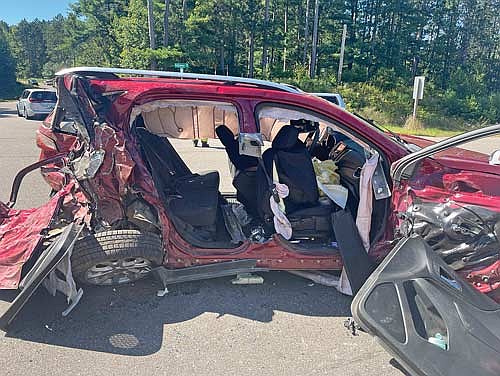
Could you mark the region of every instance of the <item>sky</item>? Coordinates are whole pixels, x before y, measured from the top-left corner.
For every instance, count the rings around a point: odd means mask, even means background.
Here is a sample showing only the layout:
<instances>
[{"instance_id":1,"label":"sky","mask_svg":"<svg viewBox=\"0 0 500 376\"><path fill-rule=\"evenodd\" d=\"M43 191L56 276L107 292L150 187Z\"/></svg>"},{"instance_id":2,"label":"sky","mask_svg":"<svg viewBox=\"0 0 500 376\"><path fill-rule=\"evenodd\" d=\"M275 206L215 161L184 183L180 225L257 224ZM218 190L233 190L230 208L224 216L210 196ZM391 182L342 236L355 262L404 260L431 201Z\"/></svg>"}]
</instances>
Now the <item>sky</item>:
<instances>
[{"instance_id":1,"label":"sky","mask_svg":"<svg viewBox=\"0 0 500 376\"><path fill-rule=\"evenodd\" d=\"M23 18L30 21L36 18L41 19L50 19L60 13L67 14L70 2L71 4L75 0L19 0L15 1L11 0L0 0L0 20L5 22L10 25L15 24L22 20Z\"/></svg>"}]
</instances>

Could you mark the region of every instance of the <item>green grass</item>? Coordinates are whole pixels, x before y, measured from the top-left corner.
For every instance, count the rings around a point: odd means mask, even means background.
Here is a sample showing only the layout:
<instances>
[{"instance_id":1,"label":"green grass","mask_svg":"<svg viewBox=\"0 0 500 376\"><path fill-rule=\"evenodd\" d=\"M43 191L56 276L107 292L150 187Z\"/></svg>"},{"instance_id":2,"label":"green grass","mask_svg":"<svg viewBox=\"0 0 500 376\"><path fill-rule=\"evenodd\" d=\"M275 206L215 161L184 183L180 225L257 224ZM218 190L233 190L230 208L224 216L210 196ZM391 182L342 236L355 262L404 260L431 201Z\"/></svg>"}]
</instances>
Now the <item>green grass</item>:
<instances>
[{"instance_id":1,"label":"green grass","mask_svg":"<svg viewBox=\"0 0 500 376\"><path fill-rule=\"evenodd\" d=\"M417 130L411 130L401 126L394 126L390 125L385 127L389 129L394 133L410 135L422 136L437 137L449 137L460 134L465 132L462 130L447 130L431 127L427 127L423 129Z\"/></svg>"},{"instance_id":2,"label":"green grass","mask_svg":"<svg viewBox=\"0 0 500 376\"><path fill-rule=\"evenodd\" d=\"M406 115L402 110L403 116L399 116L369 107L364 107L356 110L363 116L374 121L375 123L391 130L396 133L419 136L442 137L449 137L488 125L486 123L476 122L468 122L463 119L455 117L436 114L430 114L426 113L422 114L418 117L418 126L413 129L404 126L409 120L411 115Z\"/></svg>"}]
</instances>

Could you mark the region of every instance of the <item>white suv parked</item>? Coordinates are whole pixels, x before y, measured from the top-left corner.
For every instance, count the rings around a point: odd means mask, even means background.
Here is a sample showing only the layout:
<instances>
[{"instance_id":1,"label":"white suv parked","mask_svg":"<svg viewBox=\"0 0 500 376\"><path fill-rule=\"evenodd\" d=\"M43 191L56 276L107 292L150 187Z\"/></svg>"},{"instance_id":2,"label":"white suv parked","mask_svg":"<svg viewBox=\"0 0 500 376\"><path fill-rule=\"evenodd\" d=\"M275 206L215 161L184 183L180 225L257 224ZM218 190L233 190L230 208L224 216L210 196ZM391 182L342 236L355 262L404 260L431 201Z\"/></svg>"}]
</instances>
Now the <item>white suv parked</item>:
<instances>
[{"instance_id":1,"label":"white suv parked","mask_svg":"<svg viewBox=\"0 0 500 376\"><path fill-rule=\"evenodd\" d=\"M17 114L30 120L36 116L47 115L54 109L57 99L56 92L52 90L36 89L25 89L23 92L16 105L17 107Z\"/></svg>"},{"instance_id":2,"label":"white suv parked","mask_svg":"<svg viewBox=\"0 0 500 376\"><path fill-rule=\"evenodd\" d=\"M337 105L342 108L346 108L345 103L341 95L337 93L310 93L312 94L327 100L328 101L332 103Z\"/></svg>"}]
</instances>

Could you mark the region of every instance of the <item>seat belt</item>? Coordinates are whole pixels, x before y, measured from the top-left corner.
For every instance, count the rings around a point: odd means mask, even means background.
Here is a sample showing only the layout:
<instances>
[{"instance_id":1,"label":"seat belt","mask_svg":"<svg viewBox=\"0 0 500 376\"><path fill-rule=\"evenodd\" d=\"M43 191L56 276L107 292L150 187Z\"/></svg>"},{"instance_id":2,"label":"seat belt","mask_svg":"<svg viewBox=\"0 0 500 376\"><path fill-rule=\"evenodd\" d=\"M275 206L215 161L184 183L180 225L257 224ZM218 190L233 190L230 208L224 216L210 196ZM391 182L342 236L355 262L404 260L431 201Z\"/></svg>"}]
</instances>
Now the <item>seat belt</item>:
<instances>
[{"instance_id":1,"label":"seat belt","mask_svg":"<svg viewBox=\"0 0 500 376\"><path fill-rule=\"evenodd\" d=\"M279 183L278 176L275 164L274 156L273 155L272 164L273 181L268 173L262 158L258 158L259 163L265 174L269 189L272 195L270 198L270 206L273 213L273 221L276 232L282 235L285 239L289 240L292 236L292 228L290 223L285 214L285 208L283 198L288 196L288 186ZM279 187L276 187L278 183Z\"/></svg>"},{"instance_id":2,"label":"seat belt","mask_svg":"<svg viewBox=\"0 0 500 376\"><path fill-rule=\"evenodd\" d=\"M313 153L312 152L314 148L318 142L320 134L319 128L314 132L313 137L313 138L309 147L308 148L309 153Z\"/></svg>"},{"instance_id":3,"label":"seat belt","mask_svg":"<svg viewBox=\"0 0 500 376\"><path fill-rule=\"evenodd\" d=\"M274 182L280 183L279 182L279 177L277 171L276 165L275 156L273 156L272 165L273 185L275 188L276 190L276 186ZM278 205L280 210L284 213L286 213L286 210L283 198L278 194L278 199L277 203Z\"/></svg>"},{"instance_id":4,"label":"seat belt","mask_svg":"<svg viewBox=\"0 0 500 376\"><path fill-rule=\"evenodd\" d=\"M268 173L265 165L262 158L258 156L258 162L264 173L267 182L268 188L272 196L276 203L279 203L280 201L279 195L276 189L276 187L274 183L271 179ZM273 166L274 164L274 157L273 159Z\"/></svg>"}]
</instances>

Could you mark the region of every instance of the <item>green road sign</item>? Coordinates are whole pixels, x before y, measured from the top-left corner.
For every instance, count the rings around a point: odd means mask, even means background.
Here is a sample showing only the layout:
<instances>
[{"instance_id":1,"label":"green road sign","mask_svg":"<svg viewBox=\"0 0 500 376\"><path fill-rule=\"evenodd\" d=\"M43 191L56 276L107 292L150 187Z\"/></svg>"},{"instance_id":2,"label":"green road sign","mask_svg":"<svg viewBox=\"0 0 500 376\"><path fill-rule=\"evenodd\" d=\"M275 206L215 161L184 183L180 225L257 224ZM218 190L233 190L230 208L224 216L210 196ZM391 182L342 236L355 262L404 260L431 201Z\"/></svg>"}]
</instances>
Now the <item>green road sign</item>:
<instances>
[{"instance_id":1,"label":"green road sign","mask_svg":"<svg viewBox=\"0 0 500 376\"><path fill-rule=\"evenodd\" d=\"M189 65L186 63L175 63L174 66L175 68L180 69L185 69L189 68Z\"/></svg>"}]
</instances>

